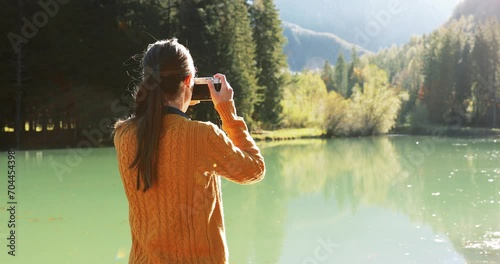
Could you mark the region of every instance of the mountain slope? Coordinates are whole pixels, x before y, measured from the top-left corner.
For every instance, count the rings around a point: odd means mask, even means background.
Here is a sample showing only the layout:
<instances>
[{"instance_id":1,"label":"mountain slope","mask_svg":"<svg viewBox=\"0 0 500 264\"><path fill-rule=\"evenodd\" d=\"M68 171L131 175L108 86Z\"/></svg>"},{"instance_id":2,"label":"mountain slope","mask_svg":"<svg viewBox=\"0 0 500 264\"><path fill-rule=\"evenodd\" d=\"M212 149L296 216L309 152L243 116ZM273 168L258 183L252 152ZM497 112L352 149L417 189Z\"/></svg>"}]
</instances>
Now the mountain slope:
<instances>
[{"instance_id":1,"label":"mountain slope","mask_svg":"<svg viewBox=\"0 0 500 264\"><path fill-rule=\"evenodd\" d=\"M357 51L361 54L369 52L369 51L361 47L348 42L331 33L317 32L303 28L297 25L283 21L284 34L288 41L287 45L285 46L284 51L288 58L288 62L289 66L292 71L299 71L305 68L310 69L314 69L321 68L327 59L332 65L336 62L338 55L342 52L347 60L349 60L351 52L353 46L356 46Z\"/></svg>"},{"instance_id":2,"label":"mountain slope","mask_svg":"<svg viewBox=\"0 0 500 264\"><path fill-rule=\"evenodd\" d=\"M274 0L279 11L281 19L315 31L332 33L343 39L372 51L377 51L382 48L390 47L394 43L399 45L407 42L412 35L419 35L429 33L445 23L450 17L454 9L460 0L380 0L352 0L348 1L342 0Z\"/></svg>"},{"instance_id":3,"label":"mountain slope","mask_svg":"<svg viewBox=\"0 0 500 264\"><path fill-rule=\"evenodd\" d=\"M459 4L456 8L453 14L452 18L458 19L462 16L466 16L473 15L476 19L481 20L485 20L491 17L496 17L500 21L500 0L465 0Z\"/></svg>"}]
</instances>

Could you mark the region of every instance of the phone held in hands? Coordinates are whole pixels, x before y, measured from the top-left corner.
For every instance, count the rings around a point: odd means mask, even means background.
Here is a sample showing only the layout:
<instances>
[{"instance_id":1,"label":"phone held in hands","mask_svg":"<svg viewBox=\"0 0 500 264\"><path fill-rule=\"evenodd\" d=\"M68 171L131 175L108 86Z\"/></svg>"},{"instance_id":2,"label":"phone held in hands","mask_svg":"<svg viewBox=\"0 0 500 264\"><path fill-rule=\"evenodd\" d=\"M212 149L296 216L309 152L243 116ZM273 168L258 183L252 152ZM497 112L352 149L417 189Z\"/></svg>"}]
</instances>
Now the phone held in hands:
<instances>
[{"instance_id":1,"label":"phone held in hands","mask_svg":"<svg viewBox=\"0 0 500 264\"><path fill-rule=\"evenodd\" d=\"M221 87L221 84L220 79L215 78L211 77L196 77L198 78L194 78L194 84L191 101L192 100L206 101L210 101L212 100L209 89L208 85L209 81L213 83L216 91L220 91Z\"/></svg>"}]
</instances>

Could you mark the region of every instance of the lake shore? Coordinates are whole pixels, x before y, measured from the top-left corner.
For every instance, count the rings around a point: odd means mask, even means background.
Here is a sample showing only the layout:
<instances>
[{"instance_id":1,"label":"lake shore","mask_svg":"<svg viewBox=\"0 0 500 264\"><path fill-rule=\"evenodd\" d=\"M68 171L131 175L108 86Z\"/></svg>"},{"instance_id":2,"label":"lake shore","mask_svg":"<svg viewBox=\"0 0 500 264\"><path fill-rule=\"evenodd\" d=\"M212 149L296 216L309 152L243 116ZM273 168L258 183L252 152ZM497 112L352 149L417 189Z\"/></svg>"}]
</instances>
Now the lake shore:
<instances>
[{"instance_id":1,"label":"lake shore","mask_svg":"<svg viewBox=\"0 0 500 264\"><path fill-rule=\"evenodd\" d=\"M251 133L252 138L256 141L270 141L287 140L304 139L321 138L325 138L326 136L325 132L321 129L317 128L295 128L293 129L266 130L257 131Z\"/></svg>"},{"instance_id":2,"label":"lake shore","mask_svg":"<svg viewBox=\"0 0 500 264\"><path fill-rule=\"evenodd\" d=\"M447 126L425 126L419 127L399 126L392 129L388 135L404 135L427 136L457 137L462 138L498 137L500 137L500 129L496 128L459 127ZM251 134L255 141L277 141L284 140L329 138L323 130L318 128L296 128L294 129L266 130L256 132L252 132Z\"/></svg>"},{"instance_id":3,"label":"lake shore","mask_svg":"<svg viewBox=\"0 0 500 264\"><path fill-rule=\"evenodd\" d=\"M500 129L463 127L441 126L414 127L406 126L398 126L393 129L386 135L403 135L426 136L452 137L461 138L474 138L489 137L500 138ZM323 139L337 137L327 135L324 130L317 128L294 128L292 129L267 130L253 131L251 135L255 141L259 142L270 141L283 141L303 139ZM78 144L62 143L54 145L47 144L24 144L20 147L14 149L23 150L52 149L78 148ZM112 138L108 135L101 138L96 142L83 138L75 142L82 143L86 143L84 147L113 147ZM11 143L0 146L0 151L5 151L11 148L14 144Z\"/></svg>"},{"instance_id":4,"label":"lake shore","mask_svg":"<svg viewBox=\"0 0 500 264\"><path fill-rule=\"evenodd\" d=\"M467 127L449 126L434 126L431 125L427 126L414 127L408 126L399 126L395 128L391 131L391 134L415 135L430 136L460 137L470 138L491 137L500 137L500 129L496 128Z\"/></svg>"}]
</instances>

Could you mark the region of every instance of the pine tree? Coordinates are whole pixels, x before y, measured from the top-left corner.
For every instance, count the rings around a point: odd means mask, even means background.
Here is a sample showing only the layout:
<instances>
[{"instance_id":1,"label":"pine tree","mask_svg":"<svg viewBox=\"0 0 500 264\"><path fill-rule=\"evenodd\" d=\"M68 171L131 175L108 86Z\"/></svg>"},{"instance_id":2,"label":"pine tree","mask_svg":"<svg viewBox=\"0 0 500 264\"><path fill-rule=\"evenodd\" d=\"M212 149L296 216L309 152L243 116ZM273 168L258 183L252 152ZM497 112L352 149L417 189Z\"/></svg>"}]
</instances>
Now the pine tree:
<instances>
[{"instance_id":1,"label":"pine tree","mask_svg":"<svg viewBox=\"0 0 500 264\"><path fill-rule=\"evenodd\" d=\"M257 111L261 121L266 125L272 127L279 123L279 118L282 112L282 108L280 103L282 99L282 91L284 83L284 71L287 67L286 59L283 50L285 42L278 13L272 0L256 0L250 8L252 21L253 32L253 36L256 46L256 65L260 73L258 76L258 85L264 88L260 94L262 101L258 106Z\"/></svg>"},{"instance_id":2,"label":"pine tree","mask_svg":"<svg viewBox=\"0 0 500 264\"><path fill-rule=\"evenodd\" d=\"M494 63L495 63L492 59L493 54L496 51L492 51L490 43L488 39L488 30L485 24L480 26L475 38L474 47L472 53L472 57L476 71L474 75L474 80L475 84L473 89L475 108L475 113L474 120L476 125L484 126L488 125L487 116L487 112L491 105L491 100L495 97L494 94L495 89L493 83L493 74L495 70Z\"/></svg>"},{"instance_id":3,"label":"pine tree","mask_svg":"<svg viewBox=\"0 0 500 264\"><path fill-rule=\"evenodd\" d=\"M40 28L36 36L29 41L25 48L26 53L24 70L25 80L23 104L31 106L24 108L25 120L21 123L31 122L31 131L35 129L37 123L41 124L43 134L49 126L54 125L53 130L58 130L61 123L66 124L71 123L79 127L96 127L101 119L106 116L113 116L107 100L123 92L124 87L129 83L123 64L138 47L131 44L117 26L117 15L118 9L116 1L94 2L76 2L60 5L60 12L53 16L45 27ZM38 10L39 6L34 1L28 5L26 10ZM92 96L97 96L101 98L90 106L85 103L92 100ZM111 50L114 56L109 56Z\"/></svg>"},{"instance_id":4,"label":"pine tree","mask_svg":"<svg viewBox=\"0 0 500 264\"><path fill-rule=\"evenodd\" d=\"M116 2L120 9L119 18L127 22L134 30L142 33L146 32L156 38L161 39L167 38L172 32L170 22L172 8L177 0L143 0L139 1L135 0L112 0L108 2ZM151 42L151 37L147 34L143 35L149 37L149 41Z\"/></svg>"},{"instance_id":5,"label":"pine tree","mask_svg":"<svg viewBox=\"0 0 500 264\"><path fill-rule=\"evenodd\" d=\"M253 126L252 119L254 112L254 106L260 102L258 94L260 88L257 83L258 71L255 58L255 44L252 35L252 30L250 22L249 11L244 0L226 0L222 1L218 1L219 14L219 18L221 22L221 31L218 37L220 52L218 56L220 58L221 66L220 70L226 74L234 90L234 98L239 114L245 118L251 127Z\"/></svg>"},{"instance_id":6,"label":"pine tree","mask_svg":"<svg viewBox=\"0 0 500 264\"><path fill-rule=\"evenodd\" d=\"M329 62L328 60L325 60L321 73L321 77L325 84L328 92L329 91L335 90L335 76L334 72L333 67Z\"/></svg>"},{"instance_id":7,"label":"pine tree","mask_svg":"<svg viewBox=\"0 0 500 264\"><path fill-rule=\"evenodd\" d=\"M500 93L500 25L499 21L495 18L490 18L486 23L486 25L489 29L490 41L489 39L491 55L490 53L490 59L492 63L491 76L490 82L491 82L493 96L491 105L492 109L492 118L491 127L497 127L498 121L498 109Z\"/></svg>"},{"instance_id":8,"label":"pine tree","mask_svg":"<svg viewBox=\"0 0 500 264\"><path fill-rule=\"evenodd\" d=\"M439 60L439 78L435 84L436 84L437 97L440 102L436 106L438 110L434 119L440 122L443 121L448 124L456 123L456 118L453 113L454 109L453 105L454 101L453 94L455 90L455 83L454 81L456 65L458 62L458 58L457 39L452 35L452 31L448 31L443 38L441 48L439 52L440 55Z\"/></svg>"},{"instance_id":9,"label":"pine tree","mask_svg":"<svg viewBox=\"0 0 500 264\"><path fill-rule=\"evenodd\" d=\"M347 77L347 66L342 52L340 52L339 56L338 56L334 71L335 79L335 90L344 97L348 96L347 95L348 78Z\"/></svg>"},{"instance_id":10,"label":"pine tree","mask_svg":"<svg viewBox=\"0 0 500 264\"><path fill-rule=\"evenodd\" d=\"M466 109L468 104L467 101L471 98L471 94L473 71L472 67L471 54L470 55L471 48L468 42L463 49L460 57L460 61L457 65L456 74L456 80L455 95L456 105L460 108L455 110L465 124L467 120L466 113Z\"/></svg>"},{"instance_id":11,"label":"pine tree","mask_svg":"<svg viewBox=\"0 0 500 264\"><path fill-rule=\"evenodd\" d=\"M454 83L453 78L455 74L454 71L456 63L456 57L451 31L447 30L441 35L437 33L433 35L429 44L429 48L426 52L426 64L424 67L425 75L425 79L424 83L426 91L424 100L428 109L430 120L437 123L447 122L449 113L452 109L453 99L451 95L454 90Z\"/></svg>"},{"instance_id":12,"label":"pine tree","mask_svg":"<svg viewBox=\"0 0 500 264\"><path fill-rule=\"evenodd\" d=\"M439 34L435 31L428 39L424 53L424 65L422 69L424 77L423 92L423 100L429 113L429 119L431 120L437 110L435 110L436 106L439 106L440 102L440 97L436 93L436 82L439 78L439 69L438 46L440 45L439 40Z\"/></svg>"},{"instance_id":13,"label":"pine tree","mask_svg":"<svg viewBox=\"0 0 500 264\"><path fill-rule=\"evenodd\" d=\"M351 63L350 63L347 75L348 77L348 83L346 97L350 97L353 93L353 89L357 83L361 88L362 86L361 68L361 64L356 47L353 47L351 53Z\"/></svg>"},{"instance_id":14,"label":"pine tree","mask_svg":"<svg viewBox=\"0 0 500 264\"><path fill-rule=\"evenodd\" d=\"M189 49L194 61L198 72L198 76L211 76L217 72L222 71L221 58L224 55L221 48L224 47L220 36L222 32L221 23L225 16L218 8L217 3L220 1L212 0L207 0L203 1L197 0L183 0L176 3L176 11L174 15L172 24L176 25L175 35L179 40L179 42L183 44Z\"/></svg>"},{"instance_id":15,"label":"pine tree","mask_svg":"<svg viewBox=\"0 0 500 264\"><path fill-rule=\"evenodd\" d=\"M250 24L249 12L243 0L234 1L228 0L217 1L213 0L202 1L198 0L185 0L178 2L175 18L180 43L185 44L189 49L194 59L199 75L210 76L218 72L225 73L234 91L234 98L239 113L251 124L254 105L258 103L257 92L259 88L257 84L257 69L255 61L255 46L252 36L252 30ZM208 104L200 104L198 108L207 117L211 117Z\"/></svg>"}]
</instances>

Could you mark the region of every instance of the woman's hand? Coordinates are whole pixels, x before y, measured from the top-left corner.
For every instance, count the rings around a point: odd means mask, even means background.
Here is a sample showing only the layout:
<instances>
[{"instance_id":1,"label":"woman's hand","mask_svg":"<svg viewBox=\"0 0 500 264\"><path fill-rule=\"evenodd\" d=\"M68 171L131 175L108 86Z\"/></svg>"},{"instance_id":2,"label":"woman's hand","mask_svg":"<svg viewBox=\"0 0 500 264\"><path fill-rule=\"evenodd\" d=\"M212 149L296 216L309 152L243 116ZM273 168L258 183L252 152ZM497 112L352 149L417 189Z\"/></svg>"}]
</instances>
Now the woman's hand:
<instances>
[{"instance_id":1,"label":"woman's hand","mask_svg":"<svg viewBox=\"0 0 500 264\"><path fill-rule=\"evenodd\" d=\"M200 102L200 100L191 100L189 106L193 106L199 104Z\"/></svg>"},{"instance_id":2,"label":"woman's hand","mask_svg":"<svg viewBox=\"0 0 500 264\"><path fill-rule=\"evenodd\" d=\"M218 73L213 76L213 77L219 79L221 83L221 88L219 92L216 91L213 83L209 82L208 83L209 88L213 103L216 105L223 102L229 101L233 99L233 95L234 93L232 88L228 82L227 81L225 75Z\"/></svg>"}]
</instances>

